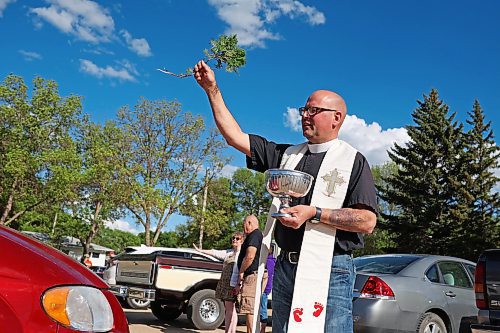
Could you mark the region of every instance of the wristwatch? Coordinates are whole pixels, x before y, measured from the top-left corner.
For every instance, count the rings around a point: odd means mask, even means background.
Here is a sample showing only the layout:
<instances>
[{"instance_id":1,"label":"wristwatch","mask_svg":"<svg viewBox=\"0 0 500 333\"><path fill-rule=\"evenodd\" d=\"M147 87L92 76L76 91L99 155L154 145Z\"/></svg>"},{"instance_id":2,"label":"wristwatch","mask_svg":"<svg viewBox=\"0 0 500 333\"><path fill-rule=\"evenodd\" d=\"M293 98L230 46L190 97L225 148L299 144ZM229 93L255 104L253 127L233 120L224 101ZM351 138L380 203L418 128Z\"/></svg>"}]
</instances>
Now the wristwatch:
<instances>
[{"instance_id":1,"label":"wristwatch","mask_svg":"<svg viewBox=\"0 0 500 333\"><path fill-rule=\"evenodd\" d=\"M316 213L314 217L310 219L310 222L316 224L320 222L321 215L322 211L322 209L318 207L316 207Z\"/></svg>"}]
</instances>

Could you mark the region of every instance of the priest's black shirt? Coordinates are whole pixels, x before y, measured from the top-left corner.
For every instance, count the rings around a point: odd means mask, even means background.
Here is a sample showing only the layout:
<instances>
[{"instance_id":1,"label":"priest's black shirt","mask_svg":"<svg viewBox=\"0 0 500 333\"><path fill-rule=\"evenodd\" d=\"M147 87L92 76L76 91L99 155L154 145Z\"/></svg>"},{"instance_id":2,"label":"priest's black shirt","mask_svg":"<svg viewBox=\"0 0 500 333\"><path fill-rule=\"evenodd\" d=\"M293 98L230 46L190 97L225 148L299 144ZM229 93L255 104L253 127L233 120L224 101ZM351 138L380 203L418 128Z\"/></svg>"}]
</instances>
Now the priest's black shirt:
<instances>
[{"instance_id":1,"label":"priest's black shirt","mask_svg":"<svg viewBox=\"0 0 500 333\"><path fill-rule=\"evenodd\" d=\"M358 204L362 204L375 213L377 213L377 201L374 183L370 168L366 159L361 153L357 152L354 162L345 199L342 208L348 208ZM257 135L250 135L250 142L251 156L247 158L247 167L254 170L261 172L274 168L279 168L283 155L286 149L292 145L288 144L277 144ZM306 223L305 223L298 229L289 228L277 221L274 236L277 244L282 250L290 252L300 252ZM350 254L352 250L363 248L364 244L363 237L361 233L350 232L337 229L335 243L334 254ZM308 173L314 177L314 182L310 188L313 189L320 167L326 152L320 153L312 153L308 150L294 169ZM289 206L293 206L301 204L309 205L313 194L311 189L307 195L301 198L293 198Z\"/></svg>"}]
</instances>

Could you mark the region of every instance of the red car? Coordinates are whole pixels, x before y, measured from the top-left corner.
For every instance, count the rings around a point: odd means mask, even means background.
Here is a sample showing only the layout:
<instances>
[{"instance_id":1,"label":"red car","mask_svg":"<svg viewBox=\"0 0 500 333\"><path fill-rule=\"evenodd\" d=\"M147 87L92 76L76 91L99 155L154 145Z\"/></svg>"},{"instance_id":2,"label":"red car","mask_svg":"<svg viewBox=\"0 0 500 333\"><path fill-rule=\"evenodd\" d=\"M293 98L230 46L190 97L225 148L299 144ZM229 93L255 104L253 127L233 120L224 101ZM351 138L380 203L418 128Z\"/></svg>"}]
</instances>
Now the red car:
<instances>
[{"instance_id":1,"label":"red car","mask_svg":"<svg viewBox=\"0 0 500 333\"><path fill-rule=\"evenodd\" d=\"M29 333L33 332L42 333L108 332L113 333L129 333L127 320L119 303L114 295L109 292L108 287L97 275L71 258L51 247L7 227L0 226L0 333Z\"/></svg>"}]
</instances>

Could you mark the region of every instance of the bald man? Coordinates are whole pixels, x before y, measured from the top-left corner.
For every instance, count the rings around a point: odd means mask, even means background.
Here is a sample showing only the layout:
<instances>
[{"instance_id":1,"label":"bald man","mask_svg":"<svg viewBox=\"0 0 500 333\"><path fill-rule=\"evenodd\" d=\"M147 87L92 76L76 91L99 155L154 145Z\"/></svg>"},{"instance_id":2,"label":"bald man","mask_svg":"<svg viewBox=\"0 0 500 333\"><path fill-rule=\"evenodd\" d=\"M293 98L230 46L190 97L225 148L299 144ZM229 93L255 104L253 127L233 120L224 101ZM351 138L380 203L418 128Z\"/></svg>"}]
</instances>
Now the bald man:
<instances>
[{"instance_id":1,"label":"bald man","mask_svg":"<svg viewBox=\"0 0 500 333\"><path fill-rule=\"evenodd\" d=\"M244 232L246 236L241 248L238 258L237 263L239 270L239 276L237 285L235 289L235 294L239 293L241 287L241 296L240 313L246 315L246 319L247 333L252 333L253 313L255 301L255 297L257 278L257 273L262 242L263 238L263 234L259 229L259 223L257 218L253 215L249 215L244 219L243 226ZM262 284L265 286L267 282L267 274L265 274Z\"/></svg>"},{"instance_id":2,"label":"bald man","mask_svg":"<svg viewBox=\"0 0 500 333\"><path fill-rule=\"evenodd\" d=\"M339 144L338 134L347 113L346 104L341 96L333 92L319 89L310 95L304 107L298 108L301 116L303 134L307 141L307 149L294 168L314 176L314 181L326 185L324 192L329 196L335 196L335 186L343 182L347 188L338 208L323 206L312 206L313 190L303 197L292 200L291 207L283 211L292 217L280 217L274 232L275 241L282 250L276 263L273 287L273 308L272 329L274 333L287 332L299 257L301 251L306 223L321 223L336 229L330 275L324 327L324 332L353 332L352 311L352 291L355 278L355 270L352 258L352 251L364 247L363 234L370 234L376 225L377 203L374 184L369 166L364 156L355 150L349 165L350 171L348 179L343 180L333 162L330 173L317 174L325 167L324 163ZM211 68L201 60L194 68L194 78L207 94L216 124L229 145L239 150L247 156L247 167L261 172L282 166L283 159L289 158L289 149L295 147L289 144L277 144L257 135L250 135L243 132L225 104ZM325 254L318 251L317 256L321 257ZM316 190L314 183L311 188Z\"/></svg>"}]
</instances>

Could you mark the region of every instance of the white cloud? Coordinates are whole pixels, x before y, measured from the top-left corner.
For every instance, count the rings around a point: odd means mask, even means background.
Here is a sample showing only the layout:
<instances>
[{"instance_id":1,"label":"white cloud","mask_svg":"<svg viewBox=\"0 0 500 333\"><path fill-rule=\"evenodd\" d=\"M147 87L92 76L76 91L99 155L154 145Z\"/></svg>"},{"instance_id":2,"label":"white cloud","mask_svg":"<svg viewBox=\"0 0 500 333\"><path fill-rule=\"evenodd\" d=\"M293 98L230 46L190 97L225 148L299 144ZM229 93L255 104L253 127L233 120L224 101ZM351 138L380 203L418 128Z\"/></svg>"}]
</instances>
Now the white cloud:
<instances>
[{"instance_id":1,"label":"white cloud","mask_svg":"<svg viewBox=\"0 0 500 333\"><path fill-rule=\"evenodd\" d=\"M8 5L8 4L16 2L16 0L0 0L0 17L3 17L3 13L5 9Z\"/></svg>"},{"instance_id":2,"label":"white cloud","mask_svg":"<svg viewBox=\"0 0 500 333\"><path fill-rule=\"evenodd\" d=\"M114 52L106 48L94 45L92 45L92 48L86 48L82 49L82 51L87 53L99 55L109 55L114 56L115 54Z\"/></svg>"},{"instance_id":3,"label":"white cloud","mask_svg":"<svg viewBox=\"0 0 500 333\"><path fill-rule=\"evenodd\" d=\"M142 38L138 38L138 39L132 37L132 36L129 32L125 30L121 30L121 33L125 40L125 41L129 48L131 50L140 56L147 57L151 56L152 54L149 44L146 39Z\"/></svg>"},{"instance_id":4,"label":"white cloud","mask_svg":"<svg viewBox=\"0 0 500 333\"><path fill-rule=\"evenodd\" d=\"M284 121L285 127L288 127L297 132L302 130L301 129L301 117L299 113L297 108L293 108L287 107L287 111L284 115Z\"/></svg>"},{"instance_id":5,"label":"white cloud","mask_svg":"<svg viewBox=\"0 0 500 333\"><path fill-rule=\"evenodd\" d=\"M241 168L236 166L230 165L226 165L222 168L221 172L221 176L225 177L226 178L232 178L233 174L239 169Z\"/></svg>"},{"instance_id":6,"label":"white cloud","mask_svg":"<svg viewBox=\"0 0 500 333\"><path fill-rule=\"evenodd\" d=\"M136 235L143 231L141 231L136 228L138 227L134 225L133 222L129 222L124 220L117 220L113 221L107 221L105 222L105 226L111 229L118 230L134 233L132 234Z\"/></svg>"},{"instance_id":7,"label":"white cloud","mask_svg":"<svg viewBox=\"0 0 500 333\"><path fill-rule=\"evenodd\" d=\"M299 0L208 0L209 4L216 8L219 18L230 26L226 30L225 34L237 34L240 46L248 46L265 47L265 40L277 40L281 38L280 35L269 30L268 25L274 22L281 16L287 16L292 19L300 18L304 17L309 24L314 25L326 23L325 15L319 11L314 7L304 5Z\"/></svg>"},{"instance_id":8,"label":"white cloud","mask_svg":"<svg viewBox=\"0 0 500 333\"><path fill-rule=\"evenodd\" d=\"M35 52L22 50L17 51L23 56L26 61L41 60L42 58L43 57L39 54Z\"/></svg>"},{"instance_id":9,"label":"white cloud","mask_svg":"<svg viewBox=\"0 0 500 333\"><path fill-rule=\"evenodd\" d=\"M31 8L30 12L34 14L39 18L48 22L64 33L72 35L79 39L94 43L104 42L109 41L113 34L114 28L114 22L107 10L94 1L86 0L45 0L50 5L46 7Z\"/></svg>"},{"instance_id":10,"label":"white cloud","mask_svg":"<svg viewBox=\"0 0 500 333\"><path fill-rule=\"evenodd\" d=\"M368 124L362 119L354 115L347 115L339 134L339 138L347 142L360 151L368 160L370 164L375 165L382 164L390 160L387 151L396 143L403 146L411 140L405 128L395 128L384 130L379 124L375 122Z\"/></svg>"},{"instance_id":11,"label":"white cloud","mask_svg":"<svg viewBox=\"0 0 500 333\"><path fill-rule=\"evenodd\" d=\"M139 76L139 73L135 66L129 61L125 59L124 59L120 61L117 61L118 64L125 69L135 76Z\"/></svg>"},{"instance_id":12,"label":"white cloud","mask_svg":"<svg viewBox=\"0 0 500 333\"><path fill-rule=\"evenodd\" d=\"M117 79L120 81L136 81L135 77L132 75L138 72L130 67L131 65L127 62L121 65L122 68L114 68L109 65L105 67L100 67L93 63L92 61L84 59L80 59L80 71L91 75L101 79L102 78Z\"/></svg>"},{"instance_id":13,"label":"white cloud","mask_svg":"<svg viewBox=\"0 0 500 333\"><path fill-rule=\"evenodd\" d=\"M273 9L272 5L270 10L278 13L273 14L274 18L279 17L281 11L282 15L286 15L293 19L299 17L304 16L309 24L314 25L324 24L326 21L325 15L313 7L305 5L299 1L293 0L273 0L272 4L276 6L279 10Z\"/></svg>"},{"instance_id":14,"label":"white cloud","mask_svg":"<svg viewBox=\"0 0 500 333\"><path fill-rule=\"evenodd\" d=\"M493 187L492 192L495 193L500 192L500 182L497 182ZM498 169L494 169L493 172L496 177L500 178L500 168L496 168Z\"/></svg>"},{"instance_id":15,"label":"white cloud","mask_svg":"<svg viewBox=\"0 0 500 333\"><path fill-rule=\"evenodd\" d=\"M362 119L354 115L347 115L339 134L339 138L347 142L360 151L368 160L371 165L379 165L390 160L387 151L396 143L404 147L410 139L405 128L396 128L383 130L381 126L376 122L368 124ZM301 118L297 109L289 107L284 115L284 122L285 126L290 128L294 131L301 132Z\"/></svg>"}]
</instances>

